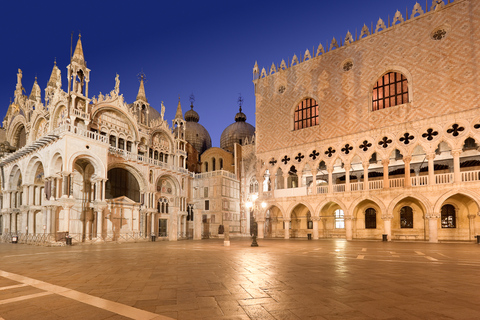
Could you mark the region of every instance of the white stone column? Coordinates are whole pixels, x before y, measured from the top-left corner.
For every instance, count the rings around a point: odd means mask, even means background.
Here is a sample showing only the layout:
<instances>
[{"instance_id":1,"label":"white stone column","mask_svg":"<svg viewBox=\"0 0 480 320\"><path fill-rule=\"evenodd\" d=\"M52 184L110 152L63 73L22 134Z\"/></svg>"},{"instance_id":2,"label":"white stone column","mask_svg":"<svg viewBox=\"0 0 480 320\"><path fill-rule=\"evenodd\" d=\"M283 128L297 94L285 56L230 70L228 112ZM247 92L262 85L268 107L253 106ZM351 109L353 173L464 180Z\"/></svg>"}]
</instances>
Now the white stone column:
<instances>
[{"instance_id":1,"label":"white stone column","mask_svg":"<svg viewBox=\"0 0 480 320\"><path fill-rule=\"evenodd\" d=\"M154 213L150 213L151 217L151 223L150 228L151 226L151 231L150 229L151 234L153 234L157 235L157 232L155 232L155 220L156 214ZM172 231L172 230L168 230L170 234ZM173 232L175 232L174 230Z\"/></svg>"},{"instance_id":2,"label":"white stone column","mask_svg":"<svg viewBox=\"0 0 480 320\"><path fill-rule=\"evenodd\" d=\"M202 232L202 216L200 210L193 209L194 219L194 230L193 240L201 240L202 238L201 234Z\"/></svg>"},{"instance_id":3,"label":"white stone column","mask_svg":"<svg viewBox=\"0 0 480 320\"><path fill-rule=\"evenodd\" d=\"M345 222L346 240L353 240L353 216L350 215L346 215L344 216Z\"/></svg>"},{"instance_id":4,"label":"white stone column","mask_svg":"<svg viewBox=\"0 0 480 320\"><path fill-rule=\"evenodd\" d=\"M460 156L461 150L452 150L453 159L454 169L454 183L460 183L461 181L460 162Z\"/></svg>"},{"instance_id":5,"label":"white stone column","mask_svg":"<svg viewBox=\"0 0 480 320\"><path fill-rule=\"evenodd\" d=\"M435 153L429 153L431 154L427 154L426 157L428 160L428 176L429 178L428 185L435 185L436 183L434 171L434 163Z\"/></svg>"},{"instance_id":6,"label":"white stone column","mask_svg":"<svg viewBox=\"0 0 480 320\"><path fill-rule=\"evenodd\" d=\"M178 229L178 208L174 207L171 208L172 213L170 214L169 225L170 228L169 233L169 240L172 241L177 241L178 237L178 233L177 235Z\"/></svg>"},{"instance_id":7,"label":"white stone column","mask_svg":"<svg viewBox=\"0 0 480 320\"><path fill-rule=\"evenodd\" d=\"M311 170L312 176L312 193L313 195L317 194L317 189L316 176L318 172L318 170L317 169L313 169Z\"/></svg>"},{"instance_id":8,"label":"white stone column","mask_svg":"<svg viewBox=\"0 0 480 320\"><path fill-rule=\"evenodd\" d=\"M469 220L469 240L474 239L474 238L476 235L475 225L475 221L476 215L471 214L467 216Z\"/></svg>"},{"instance_id":9,"label":"white stone column","mask_svg":"<svg viewBox=\"0 0 480 320\"><path fill-rule=\"evenodd\" d=\"M97 229L97 233L96 235L97 239L102 239L103 237L103 219L104 221L103 214L103 208L96 208L96 213Z\"/></svg>"},{"instance_id":10,"label":"white stone column","mask_svg":"<svg viewBox=\"0 0 480 320\"><path fill-rule=\"evenodd\" d=\"M405 179L404 184L405 187L411 187L411 182L410 167L410 163L412 159L412 157L410 156L405 156L403 157L404 165L404 172L405 170L404 179Z\"/></svg>"},{"instance_id":11,"label":"white stone column","mask_svg":"<svg viewBox=\"0 0 480 320\"><path fill-rule=\"evenodd\" d=\"M313 238L314 240L318 240L319 238L319 217L312 217L313 227Z\"/></svg>"},{"instance_id":12,"label":"white stone column","mask_svg":"<svg viewBox=\"0 0 480 320\"><path fill-rule=\"evenodd\" d=\"M387 240L390 241L392 240L391 223L391 222L393 219L393 215L390 215L386 214L381 217L384 222L384 234L387 234Z\"/></svg>"},{"instance_id":13,"label":"white stone column","mask_svg":"<svg viewBox=\"0 0 480 320\"><path fill-rule=\"evenodd\" d=\"M389 171L388 166L390 161L388 160L390 159L384 159L383 161L382 159L383 171L383 187L384 189L388 189L389 187Z\"/></svg>"},{"instance_id":14,"label":"white stone column","mask_svg":"<svg viewBox=\"0 0 480 320\"><path fill-rule=\"evenodd\" d=\"M257 234L258 234L257 238L262 239L264 238L264 233L265 221L263 220L257 220Z\"/></svg>"},{"instance_id":15,"label":"white stone column","mask_svg":"<svg viewBox=\"0 0 480 320\"><path fill-rule=\"evenodd\" d=\"M350 178L350 168L351 168L350 164L344 164L345 176L345 192L349 192L351 191Z\"/></svg>"},{"instance_id":16,"label":"white stone column","mask_svg":"<svg viewBox=\"0 0 480 320\"><path fill-rule=\"evenodd\" d=\"M369 180L368 176L369 170L369 161L365 161L363 162L362 162L364 174L364 178L363 182L364 182L363 188L365 191L369 190Z\"/></svg>"},{"instance_id":17,"label":"white stone column","mask_svg":"<svg viewBox=\"0 0 480 320\"><path fill-rule=\"evenodd\" d=\"M428 218L429 234L429 242L437 243L438 241L438 226L437 228L438 222L438 218L440 218L440 214L438 213L431 213L426 215L427 220Z\"/></svg>"},{"instance_id":18,"label":"white stone column","mask_svg":"<svg viewBox=\"0 0 480 320\"><path fill-rule=\"evenodd\" d=\"M28 205L35 205L35 186L33 185L28 185L28 194L26 202L23 204Z\"/></svg>"},{"instance_id":19,"label":"white stone column","mask_svg":"<svg viewBox=\"0 0 480 320\"><path fill-rule=\"evenodd\" d=\"M292 220L286 220L288 219L284 220L285 229L284 232L285 232L284 237L285 239L289 239L290 237L290 221Z\"/></svg>"},{"instance_id":20,"label":"white stone column","mask_svg":"<svg viewBox=\"0 0 480 320\"><path fill-rule=\"evenodd\" d=\"M46 232L48 233L52 233L52 206L47 206L46 209Z\"/></svg>"},{"instance_id":21,"label":"white stone column","mask_svg":"<svg viewBox=\"0 0 480 320\"><path fill-rule=\"evenodd\" d=\"M328 175L328 193L333 193L333 165L327 167Z\"/></svg>"}]
</instances>

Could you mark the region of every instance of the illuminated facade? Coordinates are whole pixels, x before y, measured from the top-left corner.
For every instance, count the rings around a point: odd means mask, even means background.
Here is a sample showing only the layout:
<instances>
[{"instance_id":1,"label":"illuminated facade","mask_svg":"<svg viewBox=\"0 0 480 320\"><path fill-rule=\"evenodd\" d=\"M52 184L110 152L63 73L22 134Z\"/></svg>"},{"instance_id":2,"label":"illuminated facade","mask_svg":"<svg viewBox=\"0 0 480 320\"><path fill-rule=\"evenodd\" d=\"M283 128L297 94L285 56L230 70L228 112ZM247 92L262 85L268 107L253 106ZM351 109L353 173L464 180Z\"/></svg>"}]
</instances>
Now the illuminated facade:
<instances>
[{"instance_id":1,"label":"illuminated facade","mask_svg":"<svg viewBox=\"0 0 480 320\"><path fill-rule=\"evenodd\" d=\"M68 68L66 91L62 87L62 77L59 67L54 66L42 101L42 93L36 79L29 97L23 94L22 71L18 71L14 100L9 107L3 123L0 166L2 174L2 206L0 221L1 240L8 242L14 234L24 243L62 243L67 234L76 242L117 241L136 241L149 240L151 235L167 240L222 236L227 221L232 235L241 236L239 204L239 174L234 167L234 153L217 148L212 148L208 132L199 124L192 107L183 117L180 100L171 126L164 117L165 107L162 102L161 113L151 107L147 99L142 74L136 101L128 105L120 92L120 80L117 74L113 90L108 94L89 97L90 71L87 67L80 37ZM210 187L210 193L197 194L197 185ZM217 159L218 165L202 170L202 165ZM212 209L205 207L205 198L212 202ZM201 142L196 130L202 130ZM200 163L201 153L206 158Z\"/></svg>"},{"instance_id":2,"label":"illuminated facade","mask_svg":"<svg viewBox=\"0 0 480 320\"><path fill-rule=\"evenodd\" d=\"M256 99L256 174L251 176L252 184L259 185L259 198L269 204L266 210L259 213L259 237L297 237L363 239L380 239L386 234L388 239L437 240L472 240L480 230L479 206L480 200L480 155L478 143L480 139L479 84L480 63L475 55L480 45L476 35L480 27L480 5L478 1L458 0L454 2L434 1L428 10L417 3L410 14L395 13L392 21L379 20L371 29L365 25L357 35L348 33L343 41L334 40L327 46L320 45L316 52L306 51L304 55L261 70L256 63L253 70Z\"/></svg>"}]
</instances>

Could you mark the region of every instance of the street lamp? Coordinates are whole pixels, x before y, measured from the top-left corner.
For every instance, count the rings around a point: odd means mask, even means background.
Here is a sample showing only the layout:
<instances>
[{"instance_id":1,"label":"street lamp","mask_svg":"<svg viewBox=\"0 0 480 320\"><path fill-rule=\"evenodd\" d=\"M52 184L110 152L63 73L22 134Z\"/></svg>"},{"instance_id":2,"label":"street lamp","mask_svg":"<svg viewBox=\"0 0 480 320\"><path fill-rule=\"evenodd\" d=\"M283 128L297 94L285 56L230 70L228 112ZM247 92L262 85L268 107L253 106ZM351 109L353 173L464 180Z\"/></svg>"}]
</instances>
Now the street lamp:
<instances>
[{"instance_id":1,"label":"street lamp","mask_svg":"<svg viewBox=\"0 0 480 320\"><path fill-rule=\"evenodd\" d=\"M255 211L258 211L259 209L257 201L258 200L258 196L257 194L253 194L248 198L247 199L246 206L250 211L253 215L253 224L251 222L251 228L253 226L253 230L251 230L252 236L252 242L251 246L254 247L258 247L258 244L256 240L257 236L257 224L255 220ZM267 205L266 203L262 201L260 206L264 209L265 209Z\"/></svg>"}]
</instances>

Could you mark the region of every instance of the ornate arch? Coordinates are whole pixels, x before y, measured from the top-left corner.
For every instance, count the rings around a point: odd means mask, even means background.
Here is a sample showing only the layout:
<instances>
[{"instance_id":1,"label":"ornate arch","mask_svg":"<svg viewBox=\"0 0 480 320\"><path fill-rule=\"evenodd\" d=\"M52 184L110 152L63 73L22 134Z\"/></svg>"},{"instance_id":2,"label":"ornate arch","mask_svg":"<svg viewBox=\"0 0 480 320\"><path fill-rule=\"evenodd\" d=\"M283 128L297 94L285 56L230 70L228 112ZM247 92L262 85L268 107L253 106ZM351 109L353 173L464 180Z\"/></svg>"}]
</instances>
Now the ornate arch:
<instances>
[{"instance_id":1,"label":"ornate arch","mask_svg":"<svg viewBox=\"0 0 480 320\"><path fill-rule=\"evenodd\" d=\"M139 184L141 192L147 191L148 187L148 181L145 180L144 174L143 174L136 168L135 167L128 164L122 163L114 163L110 165L109 165L107 169L107 173L112 169L119 168L123 169L131 173L136 179Z\"/></svg>"},{"instance_id":2,"label":"ornate arch","mask_svg":"<svg viewBox=\"0 0 480 320\"><path fill-rule=\"evenodd\" d=\"M349 212L353 212L358 205L364 201L370 201L374 203L380 208L381 214L386 214L387 210L387 209L384 203L378 198L372 195L369 196L364 198L365 197L359 197L351 204L349 208Z\"/></svg>"},{"instance_id":3,"label":"ornate arch","mask_svg":"<svg viewBox=\"0 0 480 320\"><path fill-rule=\"evenodd\" d=\"M479 211L480 213L480 195L477 193L473 191L468 189L463 189L465 190L451 190L443 194L436 202L433 209L433 212L439 213L441 209L442 206L447 199L457 194L466 196L472 199L476 204Z\"/></svg>"},{"instance_id":4,"label":"ornate arch","mask_svg":"<svg viewBox=\"0 0 480 320\"><path fill-rule=\"evenodd\" d=\"M430 202L426 197L419 193L414 193L410 191L411 192L404 193L395 197L389 204L386 213L387 214L393 213L394 208L398 203L404 199L408 198L412 198L418 201L424 207L425 213L426 214L431 213L433 209L433 207Z\"/></svg>"},{"instance_id":5,"label":"ornate arch","mask_svg":"<svg viewBox=\"0 0 480 320\"><path fill-rule=\"evenodd\" d=\"M42 165L44 172L44 176L46 176L45 171L46 173L46 170L43 159L42 159L40 154L37 154L29 160L27 165L26 168L24 178L25 183L32 184L34 183L35 177L36 172L39 165Z\"/></svg>"},{"instance_id":6,"label":"ornate arch","mask_svg":"<svg viewBox=\"0 0 480 320\"><path fill-rule=\"evenodd\" d=\"M94 168L95 170L95 174L97 177L106 178L106 169L101 159L95 154L89 153L84 152L86 151L78 151L70 156L70 157L66 162L66 166L65 171L69 172L73 172L74 167L73 167L76 160L83 158L89 160Z\"/></svg>"},{"instance_id":7,"label":"ornate arch","mask_svg":"<svg viewBox=\"0 0 480 320\"><path fill-rule=\"evenodd\" d=\"M313 217L314 213L314 210L312 206L308 203L303 201L299 201L299 202L294 203L289 206L286 212L288 213L289 217L291 217L291 213L298 205L302 205L306 207L310 212Z\"/></svg>"},{"instance_id":8,"label":"ornate arch","mask_svg":"<svg viewBox=\"0 0 480 320\"><path fill-rule=\"evenodd\" d=\"M133 139L136 141L140 140L140 136L136 122L130 114L124 110L120 108L116 107L112 105L106 105L104 106L100 106L96 108L93 112L91 116L92 121L96 121L98 116L102 113L110 111L115 113L119 113L127 119L129 123L128 124L131 129L133 129L134 135Z\"/></svg>"},{"instance_id":9,"label":"ornate arch","mask_svg":"<svg viewBox=\"0 0 480 320\"><path fill-rule=\"evenodd\" d=\"M312 216L319 217L320 215L321 210L329 203L334 203L338 205L345 213L347 215L349 212L347 207L343 202L336 198L330 198L332 199L327 199L323 200L320 204L318 204L315 210L312 215Z\"/></svg>"}]
</instances>

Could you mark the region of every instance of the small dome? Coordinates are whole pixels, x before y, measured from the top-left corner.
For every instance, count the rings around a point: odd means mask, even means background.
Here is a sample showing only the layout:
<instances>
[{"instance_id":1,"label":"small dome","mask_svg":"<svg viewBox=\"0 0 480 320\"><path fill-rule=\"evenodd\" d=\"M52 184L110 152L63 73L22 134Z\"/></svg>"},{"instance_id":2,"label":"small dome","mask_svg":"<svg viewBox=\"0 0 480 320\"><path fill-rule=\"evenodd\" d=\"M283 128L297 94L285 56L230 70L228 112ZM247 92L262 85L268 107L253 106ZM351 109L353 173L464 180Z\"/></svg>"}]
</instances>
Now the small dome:
<instances>
[{"instance_id":1,"label":"small dome","mask_svg":"<svg viewBox=\"0 0 480 320\"><path fill-rule=\"evenodd\" d=\"M200 124L194 121L187 121L185 125L185 140L189 142L197 151L200 155L201 154L212 146L211 138L207 130Z\"/></svg>"},{"instance_id":2,"label":"small dome","mask_svg":"<svg viewBox=\"0 0 480 320\"><path fill-rule=\"evenodd\" d=\"M236 114L235 119L236 122L228 126L222 133L220 143L220 147L225 150L229 151L233 153L234 151L234 144L236 143L243 144L246 138L250 139L255 133L255 127L254 127L246 122L246 115L242 112L241 105L239 112Z\"/></svg>"},{"instance_id":3,"label":"small dome","mask_svg":"<svg viewBox=\"0 0 480 320\"><path fill-rule=\"evenodd\" d=\"M193 110L193 104L191 104L191 110L188 110L185 114L185 119L188 123L188 121L193 122L199 122L199 116L197 112Z\"/></svg>"},{"instance_id":4,"label":"small dome","mask_svg":"<svg viewBox=\"0 0 480 320\"><path fill-rule=\"evenodd\" d=\"M193 110L193 103L190 105L191 109L185 113L185 118L186 122L185 127L185 140L189 142L197 151L200 155L201 154L212 146L211 138L208 132L202 125L198 123L200 118L197 112Z\"/></svg>"}]
</instances>

